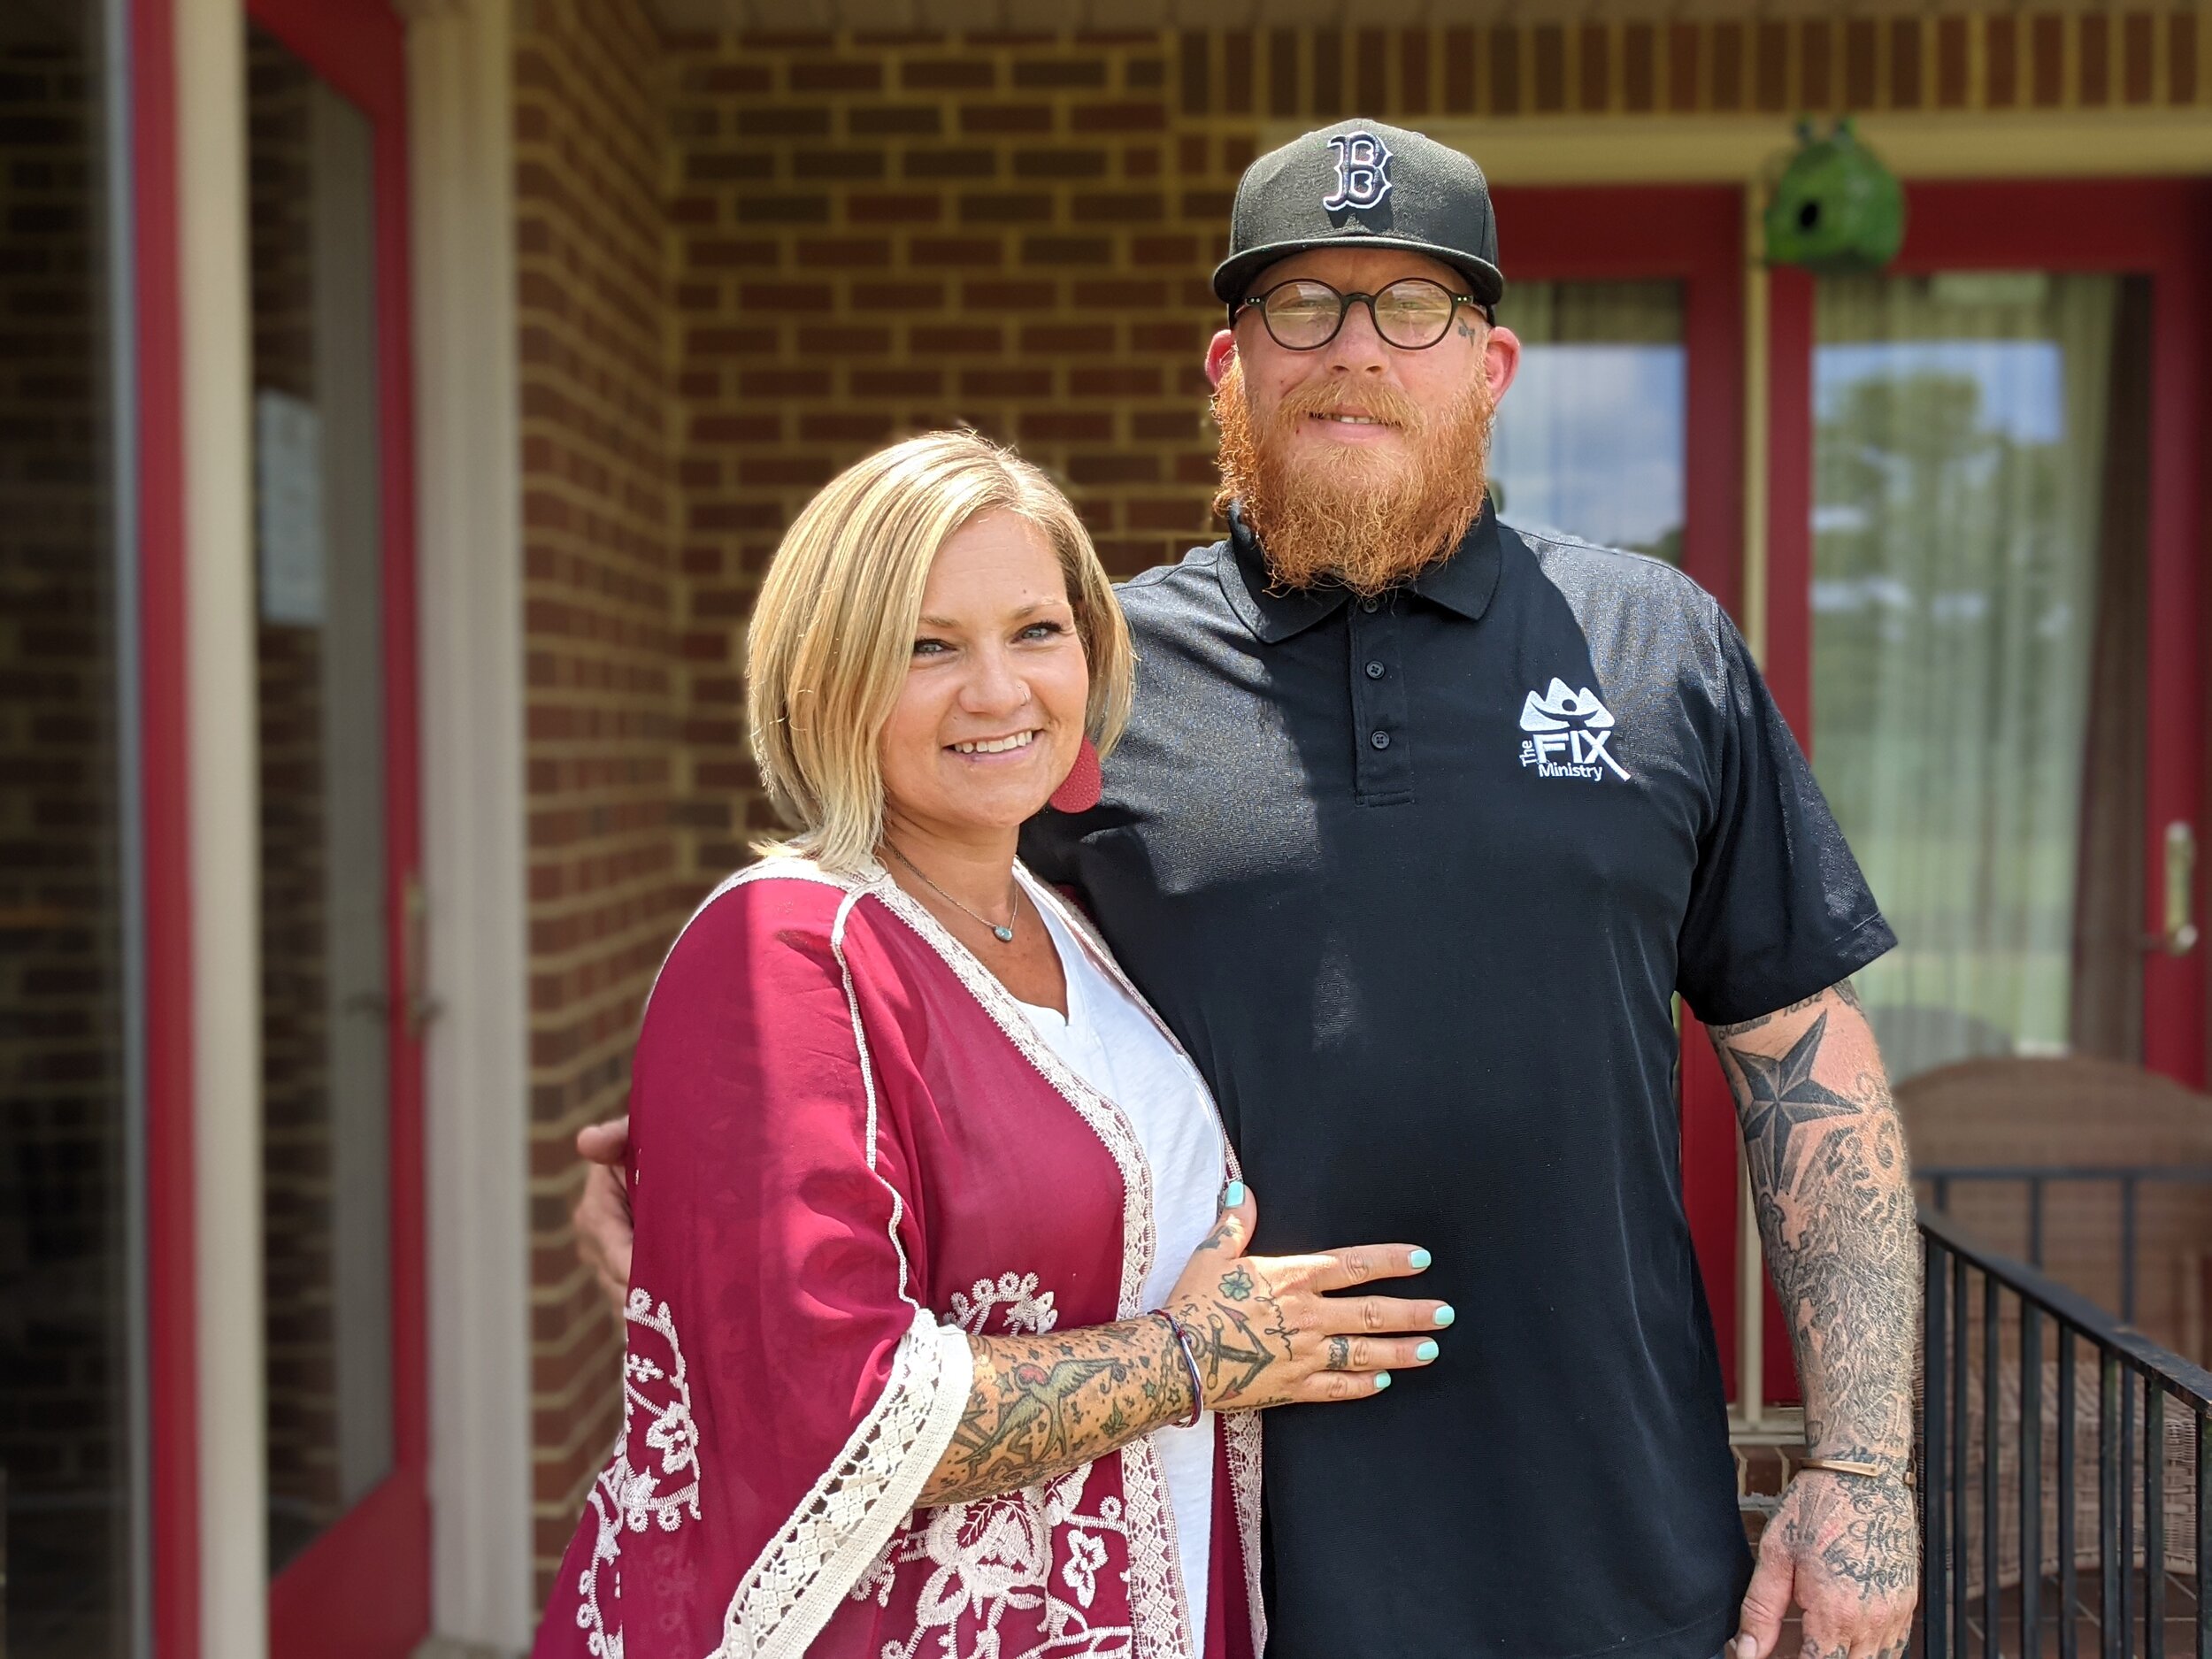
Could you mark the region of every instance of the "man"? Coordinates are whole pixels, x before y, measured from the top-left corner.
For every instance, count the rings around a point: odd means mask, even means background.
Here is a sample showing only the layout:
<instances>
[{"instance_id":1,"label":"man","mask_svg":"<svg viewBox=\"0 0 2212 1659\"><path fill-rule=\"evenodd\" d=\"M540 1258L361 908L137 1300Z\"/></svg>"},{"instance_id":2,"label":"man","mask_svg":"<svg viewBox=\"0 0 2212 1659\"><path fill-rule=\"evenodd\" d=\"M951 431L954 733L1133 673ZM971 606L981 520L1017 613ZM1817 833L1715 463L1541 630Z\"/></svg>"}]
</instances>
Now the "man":
<instances>
[{"instance_id":1,"label":"man","mask_svg":"<svg viewBox=\"0 0 2212 1659\"><path fill-rule=\"evenodd\" d=\"M1862 1659L1901 1653L1916 1590L1917 1526L1907 1484L1917 1248L1901 1138L1873 1040L1847 978L1894 942L1740 639L1710 596L1662 564L1505 528L1485 506L1491 420L1516 373L1519 342L1493 319L1503 290L1489 196L1474 163L1417 134L1360 120L1308 134L1247 171L1215 288L1229 315L1209 350L1230 537L1123 589L1141 664L1135 716L1094 810L1033 824L1024 850L1040 873L1072 886L1219 1095L1258 1204L1261 1248L1292 1253L1374 1236L1424 1240L1436 1262L1423 1288L1465 1316L1442 1362L1359 1411L1276 1413L1266 1430L1272 1654L1662 1659L1765 1658L1793 1599L1809 1655ZM1762 1233L1795 1335L1811 1454L1749 1562L1738 1509L1716 1346L1678 1194L1676 993L1709 1023L1740 1110ZM619 1187L597 1171L578 1218L587 1256L620 1279ZM587 1133L587 1154L607 1157L619 1134Z\"/></svg>"}]
</instances>

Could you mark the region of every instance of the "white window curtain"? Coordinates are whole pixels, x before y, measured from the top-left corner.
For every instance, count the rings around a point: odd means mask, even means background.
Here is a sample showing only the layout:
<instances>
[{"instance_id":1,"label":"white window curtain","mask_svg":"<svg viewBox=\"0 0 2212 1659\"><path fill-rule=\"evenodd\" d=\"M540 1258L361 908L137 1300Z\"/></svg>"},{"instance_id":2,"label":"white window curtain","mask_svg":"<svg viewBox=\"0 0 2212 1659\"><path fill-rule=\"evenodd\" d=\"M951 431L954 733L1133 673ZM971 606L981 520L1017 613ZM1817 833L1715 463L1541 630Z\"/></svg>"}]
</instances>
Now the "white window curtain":
<instances>
[{"instance_id":1,"label":"white window curtain","mask_svg":"<svg viewBox=\"0 0 2212 1659\"><path fill-rule=\"evenodd\" d=\"M1670 281L1563 282L1510 282L1498 319L1522 341L1521 373L1500 407L1491 470L1502 518L1517 527L1653 554L1678 565L1685 493L1686 360L1681 286Z\"/></svg>"},{"instance_id":2,"label":"white window curtain","mask_svg":"<svg viewBox=\"0 0 2212 1659\"><path fill-rule=\"evenodd\" d=\"M2117 279L2019 273L1823 280L1816 296L1816 468L1813 601L1814 762L1820 780L1901 943L1857 978L1893 1078L1974 1055L2062 1053L2068 1042L2077 879Z\"/></svg>"}]
</instances>

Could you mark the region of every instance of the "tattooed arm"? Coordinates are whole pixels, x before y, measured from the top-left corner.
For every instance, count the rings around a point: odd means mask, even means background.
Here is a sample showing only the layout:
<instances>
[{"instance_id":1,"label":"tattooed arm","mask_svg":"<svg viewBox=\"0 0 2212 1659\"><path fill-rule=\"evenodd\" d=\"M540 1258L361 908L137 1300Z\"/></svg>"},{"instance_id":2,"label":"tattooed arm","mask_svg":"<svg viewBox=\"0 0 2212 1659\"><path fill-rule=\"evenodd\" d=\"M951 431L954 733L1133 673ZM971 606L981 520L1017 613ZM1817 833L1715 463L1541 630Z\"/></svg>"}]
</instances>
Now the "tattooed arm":
<instances>
[{"instance_id":1,"label":"tattooed arm","mask_svg":"<svg viewBox=\"0 0 2212 1659\"><path fill-rule=\"evenodd\" d=\"M1912 1443L1911 1386L1920 1290L1917 1233L1901 1129L1870 1029L1847 980L1801 1002L1745 1023L1710 1028L1742 1121L1755 1205L1774 1283L1789 1323L1804 1394L1806 1435L1812 1456L1876 1465L1875 1477L1808 1470L1797 1476L1761 1538L1758 1568L1745 1600L1737 1651L1741 1659L1763 1659L1773 1647L1789 1601L1802 1607L1805 1659L1892 1659L1903 1651L1917 1594L1918 1538L1913 1496L1904 1481Z\"/></svg>"},{"instance_id":2,"label":"tattooed arm","mask_svg":"<svg viewBox=\"0 0 2212 1659\"><path fill-rule=\"evenodd\" d=\"M1245 1256L1256 1211L1248 1193L1194 1254L1167 1304L1191 1340L1206 1408L1218 1411L1366 1397L1388 1386L1388 1368L1432 1363L1436 1349L1403 1332L1434 1333L1452 1319L1441 1302L1378 1296L1333 1297L1326 1293L1419 1271L1427 1261L1406 1246L1370 1247L1292 1259ZM1102 1456L1150 1432L1191 1416L1191 1371L1166 1323L1150 1317L1039 1336L972 1338L976 1380L952 1440L918 1499L920 1508L976 1500L1025 1487Z\"/></svg>"}]
</instances>

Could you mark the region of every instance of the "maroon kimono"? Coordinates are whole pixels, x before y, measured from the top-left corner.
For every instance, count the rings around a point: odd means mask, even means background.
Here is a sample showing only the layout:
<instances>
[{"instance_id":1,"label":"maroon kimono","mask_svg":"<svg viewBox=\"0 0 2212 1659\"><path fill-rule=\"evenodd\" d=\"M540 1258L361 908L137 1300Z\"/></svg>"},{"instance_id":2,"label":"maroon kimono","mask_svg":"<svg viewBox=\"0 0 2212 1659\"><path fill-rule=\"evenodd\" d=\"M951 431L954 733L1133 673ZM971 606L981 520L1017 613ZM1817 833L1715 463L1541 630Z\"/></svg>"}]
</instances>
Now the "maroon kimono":
<instances>
[{"instance_id":1,"label":"maroon kimono","mask_svg":"<svg viewBox=\"0 0 2212 1659\"><path fill-rule=\"evenodd\" d=\"M1136 1316L1155 1248L1149 1174L1128 1120L1064 1067L994 976L887 878L838 879L798 859L772 859L733 878L703 905L672 949L650 998L636 1057L631 1129L636 1238L627 1313L624 1428L561 1567L534 1659L726 1659L812 1655L853 1659L1253 1659L1264 1644L1258 1587L1259 1425L1249 1413L1218 1417L1208 1629L1191 1645L1172 1517L1158 1459L1146 1440L1055 1479L991 1500L917 1510L914 1502L949 1442L973 1383L969 1338L1097 1325ZM1118 979L1102 944L1064 909L1072 930Z\"/></svg>"}]
</instances>

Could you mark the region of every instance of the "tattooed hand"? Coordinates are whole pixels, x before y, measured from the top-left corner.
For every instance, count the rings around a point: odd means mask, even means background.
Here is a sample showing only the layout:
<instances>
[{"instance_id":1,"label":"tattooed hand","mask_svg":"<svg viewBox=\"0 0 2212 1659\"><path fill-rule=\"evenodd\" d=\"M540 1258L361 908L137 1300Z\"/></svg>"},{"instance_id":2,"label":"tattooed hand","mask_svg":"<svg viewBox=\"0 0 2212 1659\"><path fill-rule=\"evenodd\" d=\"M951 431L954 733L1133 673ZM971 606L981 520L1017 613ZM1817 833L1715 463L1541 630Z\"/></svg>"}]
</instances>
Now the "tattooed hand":
<instances>
[{"instance_id":1,"label":"tattooed hand","mask_svg":"<svg viewBox=\"0 0 2212 1659\"><path fill-rule=\"evenodd\" d=\"M1232 1184L1239 1203L1224 1210L1217 1227L1194 1255L1166 1304L1190 1338L1209 1409L1218 1410L1254 1409L1294 1402L1340 1401L1365 1397L1388 1386L1392 1369L1425 1366L1437 1357L1436 1333L1453 1320L1452 1310L1441 1302L1378 1295L1333 1296L1373 1280L1413 1276L1427 1268L1427 1253L1402 1244L1366 1246L1305 1256L1274 1258L1244 1255L1256 1221L1256 1207L1248 1193Z\"/></svg>"},{"instance_id":2,"label":"tattooed hand","mask_svg":"<svg viewBox=\"0 0 2212 1659\"><path fill-rule=\"evenodd\" d=\"M1445 1304L1379 1297L1329 1299L1324 1293L1377 1279L1422 1271L1427 1256L1400 1245L1281 1260L1246 1256L1242 1248L1256 1218L1254 1205L1232 1185L1240 1198L1191 1259L1167 1305L1190 1338L1207 1407L1219 1411L1366 1396L1388 1385L1386 1365L1425 1365L1436 1356L1434 1341L1380 1334L1409 1330L1434 1333L1452 1321ZM1151 1313L1135 1319L1030 1336L971 1337L975 1376L961 1421L918 1499L920 1507L972 1501L1017 1490L1111 1452L1138 1437L1191 1416L1190 1368L1164 1320Z\"/></svg>"},{"instance_id":3,"label":"tattooed hand","mask_svg":"<svg viewBox=\"0 0 2212 1659\"><path fill-rule=\"evenodd\" d=\"M1905 1652L1917 1596L1918 1532L1913 1496L1901 1479L1891 1474L1874 1479L1808 1470L1794 1479L1761 1538L1757 1567L1743 1604L1735 1659L1759 1659L1774 1649L1786 1608L1793 1599L1802 1609L1802 1659L1896 1659Z\"/></svg>"},{"instance_id":4,"label":"tattooed hand","mask_svg":"<svg viewBox=\"0 0 2212 1659\"><path fill-rule=\"evenodd\" d=\"M1852 988L1846 982L1761 1018L1711 1029L1740 1109L1754 1202L1777 1294L1788 1317L1805 1402L1805 1435L1815 1454L1891 1471L1878 1478L1806 1470L1795 1479L1762 1539L1758 1570L1744 1603L1736 1659L1766 1659L1793 1595L1804 1610L1804 1653L1817 1659L1869 1659L1901 1653L1917 1594L1918 1542L1910 1494L1899 1477L1912 1444L1911 1383L1921 1268L1905 1144L1872 1033Z\"/></svg>"}]
</instances>

